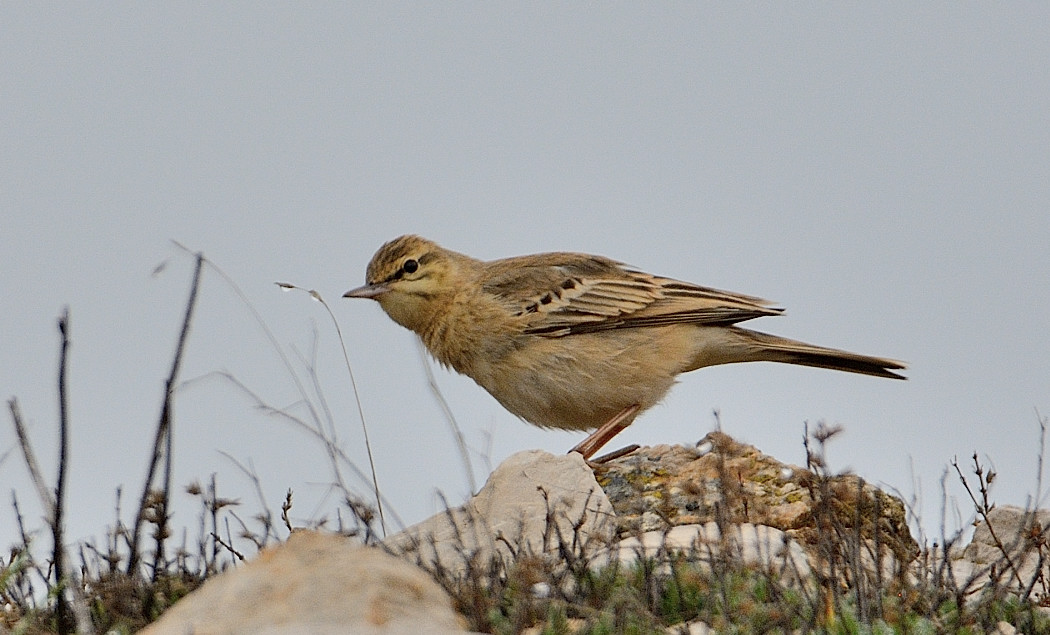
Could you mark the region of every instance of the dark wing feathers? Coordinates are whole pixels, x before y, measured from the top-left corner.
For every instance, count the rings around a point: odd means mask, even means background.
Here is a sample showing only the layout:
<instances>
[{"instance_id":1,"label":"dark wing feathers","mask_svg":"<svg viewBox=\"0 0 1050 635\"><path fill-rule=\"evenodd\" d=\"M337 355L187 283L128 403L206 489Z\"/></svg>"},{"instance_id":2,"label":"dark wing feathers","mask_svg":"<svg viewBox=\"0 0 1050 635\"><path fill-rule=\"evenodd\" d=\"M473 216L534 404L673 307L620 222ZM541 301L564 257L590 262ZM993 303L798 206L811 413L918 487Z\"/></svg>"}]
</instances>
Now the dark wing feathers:
<instances>
[{"instance_id":1,"label":"dark wing feathers","mask_svg":"<svg viewBox=\"0 0 1050 635\"><path fill-rule=\"evenodd\" d=\"M497 298L507 309L523 319L525 333L555 337L614 329L687 323L724 326L763 316L780 314L782 310L759 298L700 286L665 278L626 268L619 263L601 257L567 253L555 253L529 258L513 258L486 263L487 269L483 290Z\"/></svg>"}]
</instances>

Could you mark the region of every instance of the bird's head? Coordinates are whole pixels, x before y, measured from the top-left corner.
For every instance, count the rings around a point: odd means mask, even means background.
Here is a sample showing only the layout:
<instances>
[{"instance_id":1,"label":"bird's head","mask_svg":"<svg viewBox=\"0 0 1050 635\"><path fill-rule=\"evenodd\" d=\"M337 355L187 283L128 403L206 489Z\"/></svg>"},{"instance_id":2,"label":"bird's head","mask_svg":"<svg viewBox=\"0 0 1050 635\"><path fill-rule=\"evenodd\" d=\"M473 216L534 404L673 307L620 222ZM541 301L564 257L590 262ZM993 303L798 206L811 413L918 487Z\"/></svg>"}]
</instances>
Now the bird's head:
<instances>
[{"instance_id":1,"label":"bird's head","mask_svg":"<svg viewBox=\"0 0 1050 635\"><path fill-rule=\"evenodd\" d=\"M429 324L438 308L448 302L448 297L455 289L456 256L465 257L445 249L433 242L415 235L405 235L384 244L373 257L367 267L365 285L346 292L343 297L375 299L395 322L418 333Z\"/></svg>"}]
</instances>

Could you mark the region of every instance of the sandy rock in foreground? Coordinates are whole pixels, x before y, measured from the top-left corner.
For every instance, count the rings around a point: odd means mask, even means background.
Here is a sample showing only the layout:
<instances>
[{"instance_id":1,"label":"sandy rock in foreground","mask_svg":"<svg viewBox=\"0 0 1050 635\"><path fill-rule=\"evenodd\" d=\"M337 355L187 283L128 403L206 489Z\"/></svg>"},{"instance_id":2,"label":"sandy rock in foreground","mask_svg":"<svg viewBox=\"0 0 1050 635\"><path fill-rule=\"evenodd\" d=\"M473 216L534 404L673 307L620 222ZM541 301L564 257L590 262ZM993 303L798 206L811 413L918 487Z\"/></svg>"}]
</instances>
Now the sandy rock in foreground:
<instances>
[{"instance_id":1,"label":"sandy rock in foreground","mask_svg":"<svg viewBox=\"0 0 1050 635\"><path fill-rule=\"evenodd\" d=\"M460 633L464 631L446 593L423 571L378 549L359 546L340 536L300 530L292 535L286 543L266 550L258 558L239 568L216 576L174 606L155 623L141 632L151 635L193 635L302 633L341 634Z\"/></svg>"}]
</instances>

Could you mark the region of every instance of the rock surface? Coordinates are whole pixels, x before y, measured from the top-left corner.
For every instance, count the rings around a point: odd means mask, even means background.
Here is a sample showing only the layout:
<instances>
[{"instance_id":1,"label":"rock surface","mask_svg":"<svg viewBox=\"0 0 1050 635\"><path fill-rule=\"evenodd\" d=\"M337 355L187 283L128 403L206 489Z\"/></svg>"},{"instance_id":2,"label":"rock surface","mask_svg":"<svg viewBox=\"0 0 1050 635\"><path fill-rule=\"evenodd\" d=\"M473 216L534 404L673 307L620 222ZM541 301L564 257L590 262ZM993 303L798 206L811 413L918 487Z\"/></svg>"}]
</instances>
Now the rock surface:
<instances>
[{"instance_id":1,"label":"rock surface","mask_svg":"<svg viewBox=\"0 0 1050 635\"><path fill-rule=\"evenodd\" d=\"M860 521L860 537L869 540L876 538L901 562L909 562L918 549L907 526L905 509L901 501L853 475L831 476L822 481L813 471L781 462L750 445L739 443L723 433L711 432L695 447L662 445L640 448L633 453L599 466L594 473L616 510L619 535L626 536L642 531L663 530L670 526L711 523L762 525L780 529L806 547L814 547L819 539L817 518L828 524L852 528ZM822 508L817 506L822 500L828 504Z\"/></svg>"},{"instance_id":2,"label":"rock surface","mask_svg":"<svg viewBox=\"0 0 1050 635\"><path fill-rule=\"evenodd\" d=\"M952 567L958 585L984 586L994 579L997 583L1009 589L1025 589L1039 575L1047 576L1046 563L1042 563L1043 569L1040 573L1040 549L1046 557L1050 527L1050 510L1034 511L1015 506L1005 505L994 507L988 514L987 520L979 518L971 541L956 557Z\"/></svg>"},{"instance_id":3,"label":"rock surface","mask_svg":"<svg viewBox=\"0 0 1050 635\"><path fill-rule=\"evenodd\" d=\"M965 558L979 564L988 564L1004 558L1003 550L997 545L997 540L1011 557L1020 556L1025 549L1031 546L1031 541L1044 536L1046 529L1050 527L1050 510L1040 510L1035 512L1016 506L1003 505L994 507L988 514L988 523L982 519L978 522L971 541L962 554ZM1021 568L1034 565L1035 553L1028 553L1027 560L1019 559L1014 564Z\"/></svg>"},{"instance_id":4,"label":"rock surface","mask_svg":"<svg viewBox=\"0 0 1050 635\"><path fill-rule=\"evenodd\" d=\"M167 611L160 620L142 631L149 635L186 635L313 633L326 635L359 634L460 633L464 631L446 593L423 571L376 548L356 546L345 537L299 530L283 544L264 551L259 557L242 567L216 576Z\"/></svg>"},{"instance_id":5,"label":"rock surface","mask_svg":"<svg viewBox=\"0 0 1050 635\"><path fill-rule=\"evenodd\" d=\"M599 554L592 561L591 566L601 567L616 559L622 564L632 564L642 558L657 558L662 560L675 553L685 553L697 558L700 563L710 564L725 554L738 558L741 562L770 571L776 571L781 579L796 584L808 581L811 569L806 551L783 531L772 527L747 523L731 526L724 537L717 524L709 522L703 525L678 525L664 531L649 531L638 536L623 539L612 548Z\"/></svg>"},{"instance_id":6,"label":"rock surface","mask_svg":"<svg viewBox=\"0 0 1050 635\"><path fill-rule=\"evenodd\" d=\"M595 480L594 474L579 454L557 456L538 450L515 453L497 467L479 493L464 505L436 515L387 539L384 545L429 569L437 565L454 573L464 571L472 558L475 565L484 566L493 557L509 560L521 554L556 554L561 542L571 541L607 545L614 535L615 523L612 504Z\"/></svg>"}]
</instances>

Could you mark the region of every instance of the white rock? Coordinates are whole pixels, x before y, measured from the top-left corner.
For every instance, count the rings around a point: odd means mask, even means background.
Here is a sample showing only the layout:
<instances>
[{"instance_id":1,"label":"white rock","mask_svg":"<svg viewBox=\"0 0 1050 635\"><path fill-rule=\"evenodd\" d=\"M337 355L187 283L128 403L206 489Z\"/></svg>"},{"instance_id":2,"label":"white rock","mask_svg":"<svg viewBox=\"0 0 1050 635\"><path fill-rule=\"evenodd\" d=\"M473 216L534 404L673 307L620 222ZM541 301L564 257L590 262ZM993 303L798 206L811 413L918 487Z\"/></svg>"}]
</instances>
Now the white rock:
<instances>
[{"instance_id":1,"label":"white rock","mask_svg":"<svg viewBox=\"0 0 1050 635\"><path fill-rule=\"evenodd\" d=\"M608 545L615 531L614 514L611 503L596 481L592 471L578 453L559 456L537 450L515 453L497 467L479 493L463 506L438 514L387 539L384 544L396 552L401 552L429 567L437 562L454 573L462 572L467 566L466 558L473 554L478 564L484 564L492 557L512 558L516 554L556 554L560 542ZM554 522L548 524L548 514Z\"/></svg>"},{"instance_id":2,"label":"white rock","mask_svg":"<svg viewBox=\"0 0 1050 635\"><path fill-rule=\"evenodd\" d=\"M688 635L711 635L716 632L706 623L697 621L698 622L692 622L685 626L686 630L683 632ZM682 635L683 631L683 625L675 625L667 628L666 631L669 635Z\"/></svg>"},{"instance_id":3,"label":"white rock","mask_svg":"<svg viewBox=\"0 0 1050 635\"><path fill-rule=\"evenodd\" d=\"M995 635L1014 635L1018 632L1016 628L1012 625L1005 621L1001 621L997 623L996 630L992 632Z\"/></svg>"},{"instance_id":4,"label":"white rock","mask_svg":"<svg viewBox=\"0 0 1050 635\"><path fill-rule=\"evenodd\" d=\"M447 594L423 571L378 549L358 546L343 537L301 530L293 534L286 543L266 550L248 564L216 576L168 610L159 620L141 632L150 635L210 635L312 633L324 635L436 633L445 634L465 632Z\"/></svg>"},{"instance_id":5,"label":"white rock","mask_svg":"<svg viewBox=\"0 0 1050 635\"><path fill-rule=\"evenodd\" d=\"M986 573L993 564L997 570L1005 573L999 580L1012 588L1025 588L1037 574L1036 567L1039 557L1038 550L1034 548L1035 541L1029 540L1030 536L1040 534L1045 540L1046 528L1050 526L1050 510L1029 511L1017 506L1004 505L995 507L988 514L988 522L980 521L968 546L962 552L961 559L977 565L974 569ZM1016 572L1010 570L1003 552L1005 548L1009 561L1017 568Z\"/></svg>"},{"instance_id":6,"label":"white rock","mask_svg":"<svg viewBox=\"0 0 1050 635\"><path fill-rule=\"evenodd\" d=\"M727 541L723 542L717 523L709 522L703 525L679 525L665 531L648 531L639 536L624 539L611 549L600 554L593 559L592 566L601 567L611 563L614 559L625 565L634 564L640 557L649 558L665 556L678 552L694 553L700 563L710 563L712 559L721 554L723 548L730 548L744 562L780 572L785 578L797 581L809 580L811 569L805 549L780 530L772 527L747 523L732 527Z\"/></svg>"}]
</instances>

